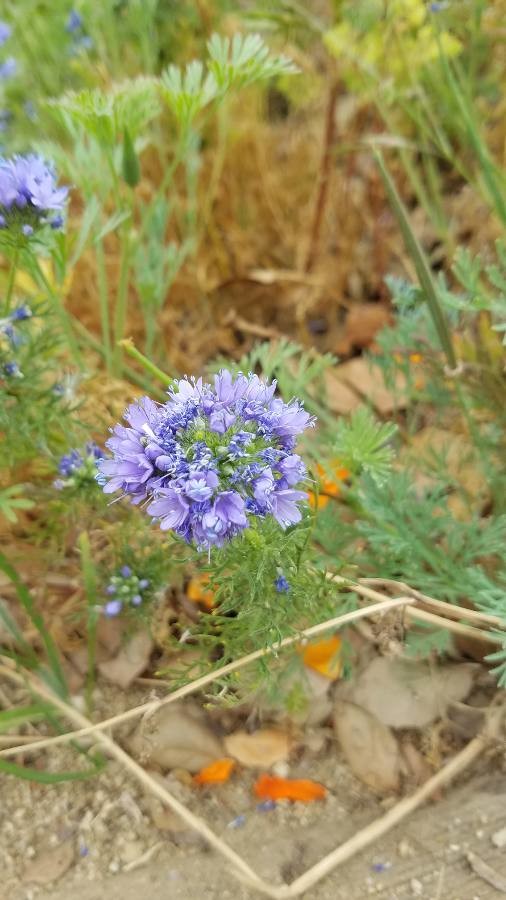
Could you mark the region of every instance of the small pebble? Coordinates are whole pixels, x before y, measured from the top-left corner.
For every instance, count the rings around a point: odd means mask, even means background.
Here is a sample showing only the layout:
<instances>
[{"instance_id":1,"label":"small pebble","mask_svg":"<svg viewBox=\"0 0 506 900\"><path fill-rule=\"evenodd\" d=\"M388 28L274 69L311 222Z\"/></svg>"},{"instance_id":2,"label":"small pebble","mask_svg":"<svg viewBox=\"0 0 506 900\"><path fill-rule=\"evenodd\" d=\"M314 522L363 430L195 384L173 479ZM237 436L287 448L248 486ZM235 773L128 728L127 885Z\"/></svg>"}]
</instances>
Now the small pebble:
<instances>
[{"instance_id":1,"label":"small pebble","mask_svg":"<svg viewBox=\"0 0 506 900\"><path fill-rule=\"evenodd\" d=\"M493 844L500 849L504 848L506 845L506 826L493 834L491 839Z\"/></svg>"},{"instance_id":2,"label":"small pebble","mask_svg":"<svg viewBox=\"0 0 506 900\"><path fill-rule=\"evenodd\" d=\"M398 853L401 858L405 859L414 856L414 850L407 840L402 839L398 846Z\"/></svg>"},{"instance_id":3,"label":"small pebble","mask_svg":"<svg viewBox=\"0 0 506 900\"><path fill-rule=\"evenodd\" d=\"M411 889L414 896L422 896L423 890L423 886L421 882L417 879L413 878L410 883Z\"/></svg>"},{"instance_id":4,"label":"small pebble","mask_svg":"<svg viewBox=\"0 0 506 900\"><path fill-rule=\"evenodd\" d=\"M271 800L266 800L257 804L256 809L260 812L266 812L271 811L275 809L277 805L275 801Z\"/></svg>"},{"instance_id":5,"label":"small pebble","mask_svg":"<svg viewBox=\"0 0 506 900\"><path fill-rule=\"evenodd\" d=\"M109 873L110 871L113 875L114 874L118 873L120 868L120 864L118 860L112 860L108 867Z\"/></svg>"}]
</instances>

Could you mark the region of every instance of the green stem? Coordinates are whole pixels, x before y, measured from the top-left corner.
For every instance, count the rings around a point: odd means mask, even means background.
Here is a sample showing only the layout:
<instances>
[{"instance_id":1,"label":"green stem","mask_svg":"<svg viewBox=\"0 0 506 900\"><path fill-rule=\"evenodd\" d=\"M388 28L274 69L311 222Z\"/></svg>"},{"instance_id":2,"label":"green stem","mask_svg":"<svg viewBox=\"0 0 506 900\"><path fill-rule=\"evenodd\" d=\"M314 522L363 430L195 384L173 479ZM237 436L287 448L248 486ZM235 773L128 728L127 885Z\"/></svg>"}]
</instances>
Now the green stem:
<instances>
[{"instance_id":1,"label":"green stem","mask_svg":"<svg viewBox=\"0 0 506 900\"><path fill-rule=\"evenodd\" d=\"M78 331L87 345L104 358L104 347L86 327L79 320L75 320L74 324L77 331ZM153 392L153 388L151 384L139 374L129 367L124 365L124 372L125 376L132 384L136 384L144 390ZM164 394L156 389L159 399L166 399Z\"/></svg>"},{"instance_id":2,"label":"green stem","mask_svg":"<svg viewBox=\"0 0 506 900\"><path fill-rule=\"evenodd\" d=\"M108 285L104 248L102 241L98 241L96 248L97 272L99 299L102 341L107 372L110 373L112 364L112 354L110 328Z\"/></svg>"},{"instance_id":3,"label":"green stem","mask_svg":"<svg viewBox=\"0 0 506 900\"><path fill-rule=\"evenodd\" d=\"M97 635L97 591L96 572L92 557L88 533L84 532L79 535L78 545L81 556L81 566L85 593L87 604L87 660L88 664L85 691L85 696L87 715L91 715L93 702L93 693L95 682Z\"/></svg>"},{"instance_id":4,"label":"green stem","mask_svg":"<svg viewBox=\"0 0 506 900\"><path fill-rule=\"evenodd\" d=\"M7 317L10 311L17 268L19 256L19 247L16 246L13 253L9 274L6 293L4 311L4 315Z\"/></svg>"},{"instance_id":5,"label":"green stem","mask_svg":"<svg viewBox=\"0 0 506 900\"><path fill-rule=\"evenodd\" d=\"M114 319L114 340L115 346L113 352L113 370L119 377L122 368L119 344L124 337L126 322L128 299L128 287L131 262L130 241L130 233L129 228L122 230L122 244L119 277Z\"/></svg>"},{"instance_id":6,"label":"green stem","mask_svg":"<svg viewBox=\"0 0 506 900\"><path fill-rule=\"evenodd\" d=\"M443 350L446 356L448 364L454 371L457 367L457 362L449 329L438 295L437 288L424 252L411 226L408 214L392 179L384 163L382 155L378 149L374 149L373 153L377 162L388 197L402 233L407 250L415 266L417 272L419 283L426 301Z\"/></svg>"},{"instance_id":7,"label":"green stem","mask_svg":"<svg viewBox=\"0 0 506 900\"><path fill-rule=\"evenodd\" d=\"M138 350L131 339L125 339L120 341L118 347L123 349L124 352L139 363L145 370L152 375L166 387L173 383L173 377L164 372L160 369Z\"/></svg>"},{"instance_id":8,"label":"green stem","mask_svg":"<svg viewBox=\"0 0 506 900\"><path fill-rule=\"evenodd\" d=\"M34 266L36 276L42 284L48 295L53 302L55 312L58 317L67 341L68 347L78 368L82 371L84 367L82 356L75 336L73 330L70 316L63 304L62 299L50 283L41 267L37 257L31 253L31 260Z\"/></svg>"}]
</instances>

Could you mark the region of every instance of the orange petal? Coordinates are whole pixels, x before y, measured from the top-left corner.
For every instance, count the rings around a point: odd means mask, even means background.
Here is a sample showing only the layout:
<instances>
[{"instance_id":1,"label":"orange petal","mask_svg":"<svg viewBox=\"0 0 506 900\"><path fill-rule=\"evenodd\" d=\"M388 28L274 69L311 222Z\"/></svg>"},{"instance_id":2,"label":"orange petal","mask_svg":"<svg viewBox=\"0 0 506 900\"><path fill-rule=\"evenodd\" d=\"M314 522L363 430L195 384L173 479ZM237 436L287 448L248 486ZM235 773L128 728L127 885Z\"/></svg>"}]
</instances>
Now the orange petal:
<instances>
[{"instance_id":1,"label":"orange petal","mask_svg":"<svg viewBox=\"0 0 506 900\"><path fill-rule=\"evenodd\" d=\"M303 661L305 665L332 680L336 679L340 676L342 669L342 661L340 653L341 649L341 638L335 634L334 636L303 646L299 647L299 651L302 655Z\"/></svg>"},{"instance_id":2,"label":"orange petal","mask_svg":"<svg viewBox=\"0 0 506 900\"><path fill-rule=\"evenodd\" d=\"M322 492L328 496L337 497L341 491L341 482L350 476L350 471L341 464L339 460L335 459L326 467L317 464L317 471L320 481Z\"/></svg>"},{"instance_id":3,"label":"orange petal","mask_svg":"<svg viewBox=\"0 0 506 900\"><path fill-rule=\"evenodd\" d=\"M191 578L186 589L186 595L188 599L194 602L203 604L208 609L213 609L214 605L214 592L206 587L209 583L211 577L207 574L200 574Z\"/></svg>"},{"instance_id":4,"label":"orange petal","mask_svg":"<svg viewBox=\"0 0 506 900\"><path fill-rule=\"evenodd\" d=\"M329 497L322 494L318 494L318 501L316 501L316 496L311 490L308 494L308 500L309 504L313 509L317 506L318 509L321 509L325 507L329 501Z\"/></svg>"},{"instance_id":5,"label":"orange petal","mask_svg":"<svg viewBox=\"0 0 506 900\"><path fill-rule=\"evenodd\" d=\"M201 785L208 784L223 783L228 781L236 764L234 759L227 758L217 760L200 770L194 777L194 783Z\"/></svg>"},{"instance_id":6,"label":"orange petal","mask_svg":"<svg viewBox=\"0 0 506 900\"><path fill-rule=\"evenodd\" d=\"M322 799L326 796L327 791L324 786L314 781L303 779L287 779L271 775L267 773L263 773L256 782L253 789L256 796L262 800L273 800L288 799L294 801L311 802L315 800Z\"/></svg>"}]
</instances>

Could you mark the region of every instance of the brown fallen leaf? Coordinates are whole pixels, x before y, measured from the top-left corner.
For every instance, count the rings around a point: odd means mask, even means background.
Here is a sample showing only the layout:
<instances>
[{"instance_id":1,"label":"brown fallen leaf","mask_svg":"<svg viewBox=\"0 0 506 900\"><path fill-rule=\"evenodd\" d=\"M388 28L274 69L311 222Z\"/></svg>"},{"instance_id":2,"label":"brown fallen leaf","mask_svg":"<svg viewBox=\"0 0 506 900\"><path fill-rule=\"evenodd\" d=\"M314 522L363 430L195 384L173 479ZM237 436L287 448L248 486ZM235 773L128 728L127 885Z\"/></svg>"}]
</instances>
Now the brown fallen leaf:
<instances>
[{"instance_id":1,"label":"brown fallen leaf","mask_svg":"<svg viewBox=\"0 0 506 900\"><path fill-rule=\"evenodd\" d=\"M123 689L128 688L135 678L139 676L147 667L154 644L153 640L147 631L143 630L132 636L122 647L116 657L105 662L99 663L98 668L100 672L105 678Z\"/></svg>"},{"instance_id":2,"label":"brown fallen leaf","mask_svg":"<svg viewBox=\"0 0 506 900\"><path fill-rule=\"evenodd\" d=\"M222 743L211 729L204 714L197 705L187 701L183 704L177 703L160 709L140 722L131 736L128 743L129 749L141 763L149 766L156 765L164 769L173 769L180 768L195 773L216 760L224 756Z\"/></svg>"},{"instance_id":3,"label":"brown fallen leaf","mask_svg":"<svg viewBox=\"0 0 506 900\"><path fill-rule=\"evenodd\" d=\"M335 370L337 378L355 391L362 397L373 405L378 412L383 415L388 414L397 409L401 408L405 405L401 391L399 397L395 397L393 393L386 387L381 369L376 365L372 364L367 358L357 357L337 366ZM403 377L399 376L399 388L403 383Z\"/></svg>"},{"instance_id":4,"label":"brown fallen leaf","mask_svg":"<svg viewBox=\"0 0 506 900\"><path fill-rule=\"evenodd\" d=\"M346 318L345 325L344 341L350 350L353 347L363 349L370 347L377 333L391 321L391 315L388 309L380 303L367 302L352 305Z\"/></svg>"},{"instance_id":5,"label":"brown fallen leaf","mask_svg":"<svg viewBox=\"0 0 506 900\"><path fill-rule=\"evenodd\" d=\"M376 657L358 676L354 682L343 685L341 696L375 715L383 724L395 728L423 728L443 715L450 701L462 701L470 693L477 665L460 663L435 668L426 663L380 657Z\"/></svg>"},{"instance_id":6,"label":"brown fallen leaf","mask_svg":"<svg viewBox=\"0 0 506 900\"><path fill-rule=\"evenodd\" d=\"M73 841L67 841L55 847L41 853L28 863L25 869L22 877L24 882L42 885L47 885L61 878L74 862L75 854L75 849Z\"/></svg>"},{"instance_id":7,"label":"brown fallen leaf","mask_svg":"<svg viewBox=\"0 0 506 900\"><path fill-rule=\"evenodd\" d=\"M352 412L361 405L361 398L341 379L336 374L336 369L328 370L324 373L325 393L328 406L331 411L343 415L345 415Z\"/></svg>"},{"instance_id":8,"label":"brown fallen leaf","mask_svg":"<svg viewBox=\"0 0 506 900\"><path fill-rule=\"evenodd\" d=\"M468 851L467 855L467 859L471 867L475 873L499 892L506 894L506 877L498 872L486 863L472 851Z\"/></svg>"},{"instance_id":9,"label":"brown fallen leaf","mask_svg":"<svg viewBox=\"0 0 506 900\"><path fill-rule=\"evenodd\" d=\"M334 730L343 754L353 774L379 794L383 794L398 791L400 784L400 756L398 744L392 732L371 713L352 703L344 701L337 701L334 711Z\"/></svg>"},{"instance_id":10,"label":"brown fallen leaf","mask_svg":"<svg viewBox=\"0 0 506 900\"><path fill-rule=\"evenodd\" d=\"M239 731L224 737L224 744L226 751L244 766L254 768L267 768L278 762L286 760L289 756L291 743L288 734L280 729L270 728L264 728L250 734L244 731Z\"/></svg>"}]
</instances>

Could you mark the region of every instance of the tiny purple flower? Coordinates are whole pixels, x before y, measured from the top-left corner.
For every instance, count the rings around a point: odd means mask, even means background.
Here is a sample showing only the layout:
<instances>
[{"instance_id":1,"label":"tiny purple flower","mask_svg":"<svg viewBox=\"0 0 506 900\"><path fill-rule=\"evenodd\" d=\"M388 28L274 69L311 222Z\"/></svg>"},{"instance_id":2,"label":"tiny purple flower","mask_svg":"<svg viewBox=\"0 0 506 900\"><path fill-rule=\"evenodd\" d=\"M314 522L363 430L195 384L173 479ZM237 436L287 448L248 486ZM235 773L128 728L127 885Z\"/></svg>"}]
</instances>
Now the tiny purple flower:
<instances>
[{"instance_id":1,"label":"tiny purple flower","mask_svg":"<svg viewBox=\"0 0 506 900\"><path fill-rule=\"evenodd\" d=\"M4 21L0 21L0 46L3 46L12 34L12 29L10 25Z\"/></svg>"},{"instance_id":2,"label":"tiny purple flower","mask_svg":"<svg viewBox=\"0 0 506 900\"><path fill-rule=\"evenodd\" d=\"M284 575L280 574L275 581L275 588L278 593L288 593L290 590L290 585L288 581Z\"/></svg>"},{"instance_id":3,"label":"tiny purple flower","mask_svg":"<svg viewBox=\"0 0 506 900\"><path fill-rule=\"evenodd\" d=\"M107 602L103 608L106 616L110 618L117 616L121 612L123 603L119 600L112 600Z\"/></svg>"},{"instance_id":4,"label":"tiny purple flower","mask_svg":"<svg viewBox=\"0 0 506 900\"><path fill-rule=\"evenodd\" d=\"M127 578L131 577L132 573L132 572L131 568L127 565L125 565L120 569L120 573L123 578Z\"/></svg>"}]
</instances>

